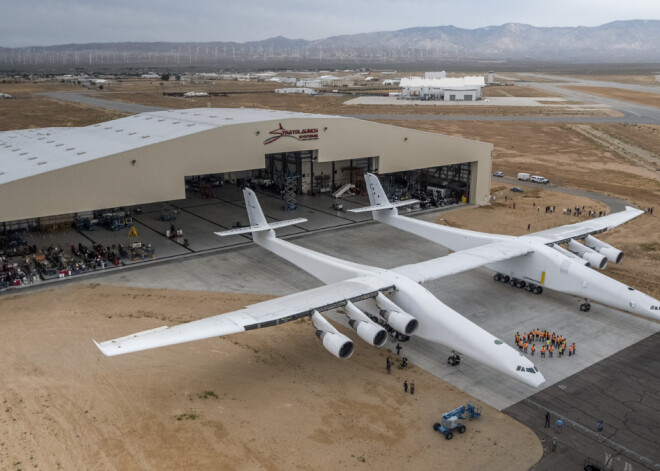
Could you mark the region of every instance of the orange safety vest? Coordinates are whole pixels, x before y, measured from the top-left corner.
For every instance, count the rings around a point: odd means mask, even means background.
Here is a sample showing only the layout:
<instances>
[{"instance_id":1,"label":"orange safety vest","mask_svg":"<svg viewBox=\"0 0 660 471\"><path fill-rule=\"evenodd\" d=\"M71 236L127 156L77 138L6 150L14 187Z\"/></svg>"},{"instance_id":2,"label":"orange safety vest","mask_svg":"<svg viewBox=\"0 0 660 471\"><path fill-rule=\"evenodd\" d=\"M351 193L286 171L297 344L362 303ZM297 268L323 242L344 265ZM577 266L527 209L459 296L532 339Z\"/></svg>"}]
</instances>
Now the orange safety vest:
<instances>
[{"instance_id":1,"label":"orange safety vest","mask_svg":"<svg viewBox=\"0 0 660 471\"><path fill-rule=\"evenodd\" d=\"M542 347L541 349L541 353L543 353L544 355L545 351L545 347Z\"/></svg>"},{"instance_id":2,"label":"orange safety vest","mask_svg":"<svg viewBox=\"0 0 660 471\"><path fill-rule=\"evenodd\" d=\"M549 351L552 352L553 352L553 348L552 344L549 348Z\"/></svg>"},{"instance_id":3,"label":"orange safety vest","mask_svg":"<svg viewBox=\"0 0 660 471\"><path fill-rule=\"evenodd\" d=\"M526 342L525 341L524 346L525 349L528 348L528 343Z\"/></svg>"},{"instance_id":4,"label":"orange safety vest","mask_svg":"<svg viewBox=\"0 0 660 471\"><path fill-rule=\"evenodd\" d=\"M531 348L532 352L536 352L534 351L536 350L534 344Z\"/></svg>"}]
</instances>

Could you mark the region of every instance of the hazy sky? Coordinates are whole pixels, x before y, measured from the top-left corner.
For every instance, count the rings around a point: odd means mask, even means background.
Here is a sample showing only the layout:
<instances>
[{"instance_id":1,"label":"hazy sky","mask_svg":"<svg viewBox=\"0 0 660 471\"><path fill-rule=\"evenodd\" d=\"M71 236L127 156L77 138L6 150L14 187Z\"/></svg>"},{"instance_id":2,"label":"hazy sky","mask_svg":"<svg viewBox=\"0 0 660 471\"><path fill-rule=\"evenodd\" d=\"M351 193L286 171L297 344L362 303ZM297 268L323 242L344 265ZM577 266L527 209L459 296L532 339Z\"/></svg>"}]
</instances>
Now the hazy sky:
<instances>
[{"instance_id":1,"label":"hazy sky","mask_svg":"<svg viewBox=\"0 0 660 471\"><path fill-rule=\"evenodd\" d=\"M0 0L0 47L98 42L135 41L251 41L282 35L290 38L317 39L335 35L401 29L410 27L450 25L470 29L513 22L542 26L595 26L617 20L642 19L660 19L660 0L408 0L242 0Z\"/></svg>"}]
</instances>

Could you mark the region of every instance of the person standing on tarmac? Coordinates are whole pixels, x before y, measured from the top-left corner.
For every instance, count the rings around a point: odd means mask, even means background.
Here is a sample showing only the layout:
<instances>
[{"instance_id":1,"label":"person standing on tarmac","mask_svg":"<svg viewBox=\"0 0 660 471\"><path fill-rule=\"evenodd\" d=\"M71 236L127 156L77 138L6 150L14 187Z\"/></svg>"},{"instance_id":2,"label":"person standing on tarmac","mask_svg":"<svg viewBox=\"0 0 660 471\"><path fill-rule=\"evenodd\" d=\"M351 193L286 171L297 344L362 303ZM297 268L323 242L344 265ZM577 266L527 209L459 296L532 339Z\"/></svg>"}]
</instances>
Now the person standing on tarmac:
<instances>
[{"instance_id":1,"label":"person standing on tarmac","mask_svg":"<svg viewBox=\"0 0 660 471\"><path fill-rule=\"evenodd\" d=\"M403 386L404 388L404 393L407 393L408 391L408 384L407 380L404 380Z\"/></svg>"}]
</instances>

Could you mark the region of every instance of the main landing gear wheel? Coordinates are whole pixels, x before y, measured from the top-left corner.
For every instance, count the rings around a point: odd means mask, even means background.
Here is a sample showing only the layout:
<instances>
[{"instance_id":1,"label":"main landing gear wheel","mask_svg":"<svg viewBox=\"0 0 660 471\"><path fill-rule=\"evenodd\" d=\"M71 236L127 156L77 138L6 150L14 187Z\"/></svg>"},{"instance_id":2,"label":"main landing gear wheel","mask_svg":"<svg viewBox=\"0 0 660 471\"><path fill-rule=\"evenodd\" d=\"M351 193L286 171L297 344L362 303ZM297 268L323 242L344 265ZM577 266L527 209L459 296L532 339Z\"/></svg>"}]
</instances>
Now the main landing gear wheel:
<instances>
[{"instance_id":1,"label":"main landing gear wheel","mask_svg":"<svg viewBox=\"0 0 660 471\"><path fill-rule=\"evenodd\" d=\"M531 284L527 284L525 287L525 290L528 292L530 292L534 291L535 286Z\"/></svg>"},{"instance_id":2,"label":"main landing gear wheel","mask_svg":"<svg viewBox=\"0 0 660 471\"><path fill-rule=\"evenodd\" d=\"M584 301L586 302L580 305L580 310L584 312L586 312L590 311L591 307L590 303L586 300Z\"/></svg>"},{"instance_id":3,"label":"main landing gear wheel","mask_svg":"<svg viewBox=\"0 0 660 471\"><path fill-rule=\"evenodd\" d=\"M510 279L510 277L506 275L504 275L502 279L502 282L507 283L509 283Z\"/></svg>"},{"instance_id":4,"label":"main landing gear wheel","mask_svg":"<svg viewBox=\"0 0 660 471\"><path fill-rule=\"evenodd\" d=\"M517 287L521 289L525 287L527 283L526 282L522 280L518 280L516 286Z\"/></svg>"},{"instance_id":5,"label":"main landing gear wheel","mask_svg":"<svg viewBox=\"0 0 660 471\"><path fill-rule=\"evenodd\" d=\"M536 286L533 291L535 295L536 294L539 295L543 292L543 288L540 286Z\"/></svg>"},{"instance_id":6,"label":"main landing gear wheel","mask_svg":"<svg viewBox=\"0 0 660 471\"><path fill-rule=\"evenodd\" d=\"M503 276L498 273L494 275L494 280L498 282L500 282L502 277Z\"/></svg>"}]
</instances>

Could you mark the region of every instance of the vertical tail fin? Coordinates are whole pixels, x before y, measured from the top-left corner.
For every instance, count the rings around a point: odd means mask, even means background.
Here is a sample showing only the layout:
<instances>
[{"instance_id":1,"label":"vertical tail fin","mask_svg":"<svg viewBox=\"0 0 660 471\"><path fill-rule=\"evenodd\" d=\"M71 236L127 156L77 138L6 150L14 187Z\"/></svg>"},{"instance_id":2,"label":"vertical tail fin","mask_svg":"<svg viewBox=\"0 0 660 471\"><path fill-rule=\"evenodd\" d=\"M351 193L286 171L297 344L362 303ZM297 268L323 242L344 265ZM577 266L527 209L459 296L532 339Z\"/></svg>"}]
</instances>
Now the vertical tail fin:
<instances>
[{"instance_id":1,"label":"vertical tail fin","mask_svg":"<svg viewBox=\"0 0 660 471\"><path fill-rule=\"evenodd\" d=\"M419 202L419 200L413 199L406 200L404 201L390 202L377 176L371 173L365 173L364 177L370 202L370 206L352 209L347 211L356 213L372 211L374 212L374 219L376 215L375 211L387 209L390 210L390 215L397 215L398 213L397 207L411 205Z\"/></svg>"},{"instance_id":2,"label":"vertical tail fin","mask_svg":"<svg viewBox=\"0 0 660 471\"><path fill-rule=\"evenodd\" d=\"M250 223L251 226L255 226L259 227L264 226L269 226L261 208L256 195L252 190L246 188L243 191L247 210Z\"/></svg>"},{"instance_id":3,"label":"vertical tail fin","mask_svg":"<svg viewBox=\"0 0 660 471\"><path fill-rule=\"evenodd\" d=\"M365 178L366 186L370 202L372 206L380 205L389 207L390 203L379 180L377 176L371 173L365 173L364 178Z\"/></svg>"},{"instance_id":4,"label":"vertical tail fin","mask_svg":"<svg viewBox=\"0 0 660 471\"><path fill-rule=\"evenodd\" d=\"M219 232L215 232L216 235L225 236L259 232L272 230L287 226L303 223L308 219L299 218L268 223L261 208L256 195L251 189L244 189L243 191L250 224L250 226Z\"/></svg>"}]
</instances>

